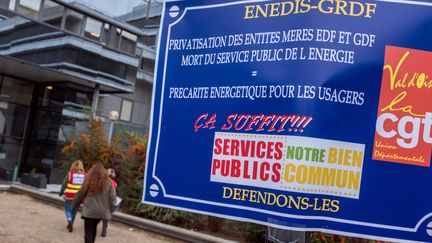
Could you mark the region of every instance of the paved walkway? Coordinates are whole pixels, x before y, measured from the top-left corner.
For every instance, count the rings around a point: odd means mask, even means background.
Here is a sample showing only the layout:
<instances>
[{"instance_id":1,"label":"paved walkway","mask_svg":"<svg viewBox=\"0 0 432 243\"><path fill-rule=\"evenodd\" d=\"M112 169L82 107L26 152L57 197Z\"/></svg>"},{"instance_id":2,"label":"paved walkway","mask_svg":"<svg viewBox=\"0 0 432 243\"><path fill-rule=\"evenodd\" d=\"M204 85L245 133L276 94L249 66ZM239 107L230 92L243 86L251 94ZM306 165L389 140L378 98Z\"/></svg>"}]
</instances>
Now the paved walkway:
<instances>
[{"instance_id":1,"label":"paved walkway","mask_svg":"<svg viewBox=\"0 0 432 243\"><path fill-rule=\"evenodd\" d=\"M0 192L0 242L5 243L19 243L23 242L30 243L59 243L57 242L71 243L84 242L83 221L78 213L75 223L73 233L69 233L66 228L66 220L64 214L63 208L42 202L25 195L18 194L7 192ZM126 243L130 242L151 243L158 243L167 242L180 243L181 241L165 237L139 229L135 229L116 222L110 222L108 229L108 234L106 238L100 237L101 222L98 228L98 235L96 239L96 243Z\"/></svg>"}]
</instances>

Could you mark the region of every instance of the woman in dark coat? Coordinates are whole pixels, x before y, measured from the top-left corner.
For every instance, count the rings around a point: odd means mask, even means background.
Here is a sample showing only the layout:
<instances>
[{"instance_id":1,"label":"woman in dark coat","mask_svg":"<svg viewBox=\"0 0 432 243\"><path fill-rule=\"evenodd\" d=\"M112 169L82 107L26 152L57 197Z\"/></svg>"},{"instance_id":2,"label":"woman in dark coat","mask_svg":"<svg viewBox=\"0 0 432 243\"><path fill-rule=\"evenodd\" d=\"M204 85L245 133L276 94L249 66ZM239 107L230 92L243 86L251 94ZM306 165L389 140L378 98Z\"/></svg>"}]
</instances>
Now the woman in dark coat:
<instances>
[{"instance_id":1,"label":"woman in dark coat","mask_svg":"<svg viewBox=\"0 0 432 243\"><path fill-rule=\"evenodd\" d=\"M90 170L86 176L84 183L81 189L78 191L72 204L72 208L78 207L82 202L82 219L84 219L84 224L85 236L84 234L85 243L94 243L96 236L98 223L102 220L110 220L112 215L111 214L115 206L116 193L112 184L111 180L102 164L96 163Z\"/></svg>"}]
</instances>

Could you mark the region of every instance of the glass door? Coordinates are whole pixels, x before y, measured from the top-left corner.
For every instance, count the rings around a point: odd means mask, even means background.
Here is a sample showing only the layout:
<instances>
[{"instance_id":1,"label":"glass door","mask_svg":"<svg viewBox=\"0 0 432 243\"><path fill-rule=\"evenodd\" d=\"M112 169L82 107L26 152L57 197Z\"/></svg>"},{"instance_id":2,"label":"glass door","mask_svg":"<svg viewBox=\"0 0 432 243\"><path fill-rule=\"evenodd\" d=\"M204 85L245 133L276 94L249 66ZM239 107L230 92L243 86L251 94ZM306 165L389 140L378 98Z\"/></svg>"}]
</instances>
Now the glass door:
<instances>
[{"instance_id":1,"label":"glass door","mask_svg":"<svg viewBox=\"0 0 432 243\"><path fill-rule=\"evenodd\" d=\"M15 173L17 172L22 150L26 127L28 119L32 97L32 93L34 87L32 83L17 79L5 76L0 76L0 179L11 180Z\"/></svg>"}]
</instances>

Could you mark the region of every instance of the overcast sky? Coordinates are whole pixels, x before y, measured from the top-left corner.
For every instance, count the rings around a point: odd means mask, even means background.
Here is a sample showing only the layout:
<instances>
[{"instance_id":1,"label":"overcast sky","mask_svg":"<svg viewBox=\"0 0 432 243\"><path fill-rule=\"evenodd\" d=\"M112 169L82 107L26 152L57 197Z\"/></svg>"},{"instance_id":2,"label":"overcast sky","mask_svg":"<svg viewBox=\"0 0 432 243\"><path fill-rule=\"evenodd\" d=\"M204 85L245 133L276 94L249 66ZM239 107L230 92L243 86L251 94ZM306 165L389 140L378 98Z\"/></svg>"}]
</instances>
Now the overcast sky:
<instances>
[{"instance_id":1,"label":"overcast sky","mask_svg":"<svg viewBox=\"0 0 432 243\"><path fill-rule=\"evenodd\" d=\"M145 3L144 0L63 0L66 2L78 2L104 13L113 16L117 16L122 15L129 12L136 6L141 5Z\"/></svg>"}]
</instances>

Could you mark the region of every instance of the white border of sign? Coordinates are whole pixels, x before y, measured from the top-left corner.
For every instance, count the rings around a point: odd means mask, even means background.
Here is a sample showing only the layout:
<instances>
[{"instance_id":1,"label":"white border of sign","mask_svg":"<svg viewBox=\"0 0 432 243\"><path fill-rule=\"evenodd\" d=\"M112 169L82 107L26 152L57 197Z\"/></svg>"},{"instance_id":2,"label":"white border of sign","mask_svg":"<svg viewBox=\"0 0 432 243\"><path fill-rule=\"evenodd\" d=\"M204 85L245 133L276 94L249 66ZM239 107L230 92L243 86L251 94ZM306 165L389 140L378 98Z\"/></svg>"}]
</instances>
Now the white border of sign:
<instances>
[{"instance_id":1,"label":"white border of sign","mask_svg":"<svg viewBox=\"0 0 432 243\"><path fill-rule=\"evenodd\" d=\"M270 0L243 0L233 2L191 7L186 7L179 18L168 26L168 33L164 61L162 90L160 100L161 105L158 122L158 132L156 140L155 157L154 155L152 177L160 184L164 197L179 200L230 208L252 211L265 214L283 217L299 219L316 220L322 220L370 227L409 232L416 232L420 226L427 218L432 217L432 212L421 218L414 228L379 224L330 217L316 216L306 216L290 214L277 213L272 211L243 206L234 205L184 197L167 194L162 182L155 174L161 127L162 119L162 113L164 93L168 51L168 42L171 32L171 28L181 20L189 10L205 9L257 2L265 2ZM191 209L145 201L141 202L151 205L165 207L197 213L237 220L266 225L271 227L280 228L288 230L295 230L318 231L328 233L344 235L354 237L360 237L386 241L409 242L420 242L418 241L404 240L370 235L366 235L341 231L333 230L325 228L302 228L290 227L251 219L220 214L212 213L205 211ZM150 119L149 145L151 144L152 139L152 131L154 119L154 105L156 90L156 84L158 77L159 53L157 54L155 65L156 68L154 78L152 96L152 102ZM432 7L432 3L418 1L404 0L374 0L378 2L385 2L403 4L418 5ZM162 31L165 17L166 2L180 2L184 0L165 0L163 5L159 35ZM160 50L161 42L160 36L158 39L158 51ZM143 193L146 195L146 186L144 181ZM149 156L146 156L146 165L149 165ZM151 147L147 146L147 155L148 155ZM148 166L145 167L145 175L147 175Z\"/></svg>"}]
</instances>

